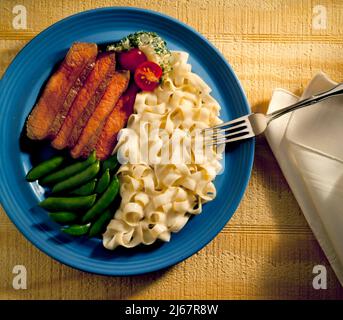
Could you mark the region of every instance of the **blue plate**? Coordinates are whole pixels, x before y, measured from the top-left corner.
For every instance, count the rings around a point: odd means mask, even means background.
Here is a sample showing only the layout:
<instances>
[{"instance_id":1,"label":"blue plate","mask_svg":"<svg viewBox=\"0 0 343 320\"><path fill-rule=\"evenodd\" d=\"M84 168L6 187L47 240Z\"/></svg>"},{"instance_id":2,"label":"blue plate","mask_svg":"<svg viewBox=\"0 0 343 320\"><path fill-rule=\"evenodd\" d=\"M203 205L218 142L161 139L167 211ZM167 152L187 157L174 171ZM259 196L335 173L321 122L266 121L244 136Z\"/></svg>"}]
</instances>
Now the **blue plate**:
<instances>
[{"instance_id":1,"label":"blue plate","mask_svg":"<svg viewBox=\"0 0 343 320\"><path fill-rule=\"evenodd\" d=\"M50 220L45 211L37 207L37 203L44 197L43 190L35 183L28 184L24 178L28 170L37 159L47 157L47 149L34 148L37 144L27 145L22 135L25 120L36 101L42 87L58 62L63 59L68 49L74 41L87 41L101 44L110 43L130 33L141 30L154 31L161 35L167 42L170 49L187 51L194 71L202 77L213 90L213 95L222 107L221 116L225 121L251 112L241 86L232 69L215 47L201 35L186 25L170 17L154 12L140 9L113 7L83 12L67 18L53 25L41 33L26 45L10 65L2 79L0 89L0 192L1 202L8 216L29 241L45 253L63 263L81 270L106 275L130 275L146 273L167 267L177 263L194 254L212 240L222 229L234 213L242 197L249 179L253 161L254 145L253 140L243 142L226 152L225 159L225 170L215 181L218 193L215 200L205 205L202 213L194 218L177 234L173 234L170 242L135 248L130 250L119 248L112 252L103 248L100 239L74 238L60 233L58 225Z\"/></svg>"}]
</instances>

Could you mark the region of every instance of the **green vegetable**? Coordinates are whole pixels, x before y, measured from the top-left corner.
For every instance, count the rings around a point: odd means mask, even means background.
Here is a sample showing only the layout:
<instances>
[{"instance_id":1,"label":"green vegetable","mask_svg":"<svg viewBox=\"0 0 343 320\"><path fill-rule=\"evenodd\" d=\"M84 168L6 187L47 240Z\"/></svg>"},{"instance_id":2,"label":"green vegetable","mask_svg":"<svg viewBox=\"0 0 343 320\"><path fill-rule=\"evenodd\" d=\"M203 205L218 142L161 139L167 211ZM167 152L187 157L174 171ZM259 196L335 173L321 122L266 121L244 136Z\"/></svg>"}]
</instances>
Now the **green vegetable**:
<instances>
[{"instance_id":1,"label":"green vegetable","mask_svg":"<svg viewBox=\"0 0 343 320\"><path fill-rule=\"evenodd\" d=\"M102 170L103 174L108 168L111 171L115 170L117 168L118 164L117 155L115 155L117 154L113 155L104 161L103 161L102 166Z\"/></svg>"},{"instance_id":2,"label":"green vegetable","mask_svg":"<svg viewBox=\"0 0 343 320\"><path fill-rule=\"evenodd\" d=\"M63 163L64 159L62 156L56 156L48 160L42 162L33 168L27 173L26 178L27 181L34 181L46 175L56 169Z\"/></svg>"},{"instance_id":3,"label":"green vegetable","mask_svg":"<svg viewBox=\"0 0 343 320\"><path fill-rule=\"evenodd\" d=\"M89 166L96 162L96 156L95 152L92 152L90 156L84 161L75 163L47 176L41 180L40 179L40 184L44 185L57 183L66 179L84 170Z\"/></svg>"},{"instance_id":4,"label":"green vegetable","mask_svg":"<svg viewBox=\"0 0 343 320\"><path fill-rule=\"evenodd\" d=\"M151 51L154 54L155 62L160 65L163 70L164 74L168 73L171 69L171 53L167 46L166 42L156 33L154 32L139 31L131 34L119 41L111 45L107 46L107 51L119 51L128 50L132 48L138 48L144 52L151 61L149 52Z\"/></svg>"},{"instance_id":5,"label":"green vegetable","mask_svg":"<svg viewBox=\"0 0 343 320\"><path fill-rule=\"evenodd\" d=\"M81 221L85 223L90 221L95 218L104 211L104 210L108 208L109 206L113 201L117 195L119 190L119 182L118 177L114 176L110 184L106 190L94 205L94 206L89 209L83 217Z\"/></svg>"},{"instance_id":6,"label":"green vegetable","mask_svg":"<svg viewBox=\"0 0 343 320\"><path fill-rule=\"evenodd\" d=\"M79 225L77 224L62 228L61 230L65 233L69 234L70 235L77 236L81 236L87 234L90 228L91 224L89 223L84 225Z\"/></svg>"},{"instance_id":7,"label":"green vegetable","mask_svg":"<svg viewBox=\"0 0 343 320\"><path fill-rule=\"evenodd\" d=\"M102 213L98 219L93 223L89 231L89 237L94 237L100 235L104 230L104 229L108 223L113 217L113 212L109 209L106 210L106 211Z\"/></svg>"},{"instance_id":8,"label":"green vegetable","mask_svg":"<svg viewBox=\"0 0 343 320\"><path fill-rule=\"evenodd\" d=\"M110 182L110 175L108 167L102 175L96 186L95 192L99 194L103 193L106 189L108 186Z\"/></svg>"},{"instance_id":9,"label":"green vegetable","mask_svg":"<svg viewBox=\"0 0 343 320\"><path fill-rule=\"evenodd\" d=\"M73 197L49 197L44 200L38 204L42 207L42 208L53 211L70 211L86 209L92 207L95 202L96 198L96 194L92 194L94 195L85 196Z\"/></svg>"},{"instance_id":10,"label":"green vegetable","mask_svg":"<svg viewBox=\"0 0 343 320\"><path fill-rule=\"evenodd\" d=\"M70 192L70 194L75 195L85 196L88 195L92 194L94 192L97 180L98 179L93 179L93 180L77 188Z\"/></svg>"},{"instance_id":11,"label":"green vegetable","mask_svg":"<svg viewBox=\"0 0 343 320\"><path fill-rule=\"evenodd\" d=\"M64 180L56 184L52 189L52 193L57 193L62 191L71 190L81 185L82 185L95 177L98 173L100 169L100 163L97 159L97 161L88 167L83 171Z\"/></svg>"},{"instance_id":12,"label":"green vegetable","mask_svg":"<svg viewBox=\"0 0 343 320\"><path fill-rule=\"evenodd\" d=\"M53 212L49 213L49 217L56 222L61 223L69 223L74 221L77 219L78 215L72 212L69 212L64 211L60 212Z\"/></svg>"}]
</instances>

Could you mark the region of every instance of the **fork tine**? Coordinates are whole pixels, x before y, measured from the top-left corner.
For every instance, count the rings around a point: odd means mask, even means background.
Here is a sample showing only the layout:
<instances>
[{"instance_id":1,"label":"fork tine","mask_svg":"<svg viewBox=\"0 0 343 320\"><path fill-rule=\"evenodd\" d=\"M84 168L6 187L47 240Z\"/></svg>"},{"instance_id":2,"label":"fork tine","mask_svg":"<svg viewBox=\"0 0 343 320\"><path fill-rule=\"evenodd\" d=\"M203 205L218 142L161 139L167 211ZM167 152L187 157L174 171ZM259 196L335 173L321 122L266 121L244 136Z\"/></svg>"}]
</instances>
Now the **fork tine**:
<instances>
[{"instance_id":1,"label":"fork tine","mask_svg":"<svg viewBox=\"0 0 343 320\"><path fill-rule=\"evenodd\" d=\"M238 132L241 134L237 137L232 137L236 135L232 134L231 133L231 137L225 138L223 139L215 139L206 144L207 145L211 146L216 145L225 144L225 143L237 141L249 138L254 137L254 135L253 133L248 131L243 131L245 132Z\"/></svg>"},{"instance_id":2,"label":"fork tine","mask_svg":"<svg viewBox=\"0 0 343 320\"><path fill-rule=\"evenodd\" d=\"M243 124L247 119L247 115L246 115L239 118L232 120L228 122L222 123L213 127L203 129L203 131L214 130L212 129L217 129L228 126Z\"/></svg>"},{"instance_id":3,"label":"fork tine","mask_svg":"<svg viewBox=\"0 0 343 320\"><path fill-rule=\"evenodd\" d=\"M220 141L226 138L236 136L245 130L250 133L251 126L247 116L242 117L234 120L224 124L222 124L222 128L217 128L215 127L211 128L213 132L210 133L212 134L207 134L211 131L204 132L205 136L205 141L208 140L214 141L215 144L217 142L215 141ZM227 125L232 125L227 127L226 128Z\"/></svg>"},{"instance_id":4,"label":"fork tine","mask_svg":"<svg viewBox=\"0 0 343 320\"><path fill-rule=\"evenodd\" d=\"M242 129L243 130L232 132L233 133L228 133L217 136L215 136L211 137L213 141L216 141L225 139L231 137L236 137L234 136L245 134L250 132L245 125Z\"/></svg>"},{"instance_id":5,"label":"fork tine","mask_svg":"<svg viewBox=\"0 0 343 320\"><path fill-rule=\"evenodd\" d=\"M245 129L248 129L248 127L246 123L242 124L240 124L227 128L219 130L214 129L214 134L210 136L209 135L204 136L207 138L208 137L212 139L214 139L218 137L222 138L223 137L229 136L228 134L230 133L235 134L233 133L238 133Z\"/></svg>"}]
</instances>

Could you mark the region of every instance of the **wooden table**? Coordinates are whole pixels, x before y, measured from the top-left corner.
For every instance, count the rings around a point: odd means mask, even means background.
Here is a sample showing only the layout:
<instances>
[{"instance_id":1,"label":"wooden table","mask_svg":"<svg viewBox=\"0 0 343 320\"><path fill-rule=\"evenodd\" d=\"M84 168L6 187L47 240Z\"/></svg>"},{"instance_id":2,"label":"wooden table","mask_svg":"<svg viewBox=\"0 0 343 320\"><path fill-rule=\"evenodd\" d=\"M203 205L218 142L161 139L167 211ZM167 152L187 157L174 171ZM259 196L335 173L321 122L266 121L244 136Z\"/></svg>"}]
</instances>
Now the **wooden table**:
<instances>
[{"instance_id":1,"label":"wooden table","mask_svg":"<svg viewBox=\"0 0 343 320\"><path fill-rule=\"evenodd\" d=\"M7 299L236 299L274 299L343 298L343 290L306 222L264 138L258 138L253 172L248 188L238 210L222 232L205 248L187 260L165 271L134 277L109 277L92 275L72 269L53 260L32 246L18 231L2 210L0 215L0 298ZM274 87L282 87L299 94L317 71L323 70L336 81L343 81L343 1L314 1L210 0L183 0L177 1L155 0L126 0L127 5L147 8L166 13L190 25L207 37L225 55L241 81L254 111L265 111ZM35 35L53 23L69 15L88 9L124 3L118 0L66 1L60 0L20 0L27 10L27 30L14 30L12 26L13 8L19 2L15 0L1 0L0 5L0 77L20 49ZM314 290L312 286L312 269L317 264L326 265L328 272L328 290ZM12 270L15 265L26 265L28 279L27 290L14 290L12 286ZM326 29L319 29L324 23L319 21L315 10L326 10Z\"/></svg>"}]
</instances>

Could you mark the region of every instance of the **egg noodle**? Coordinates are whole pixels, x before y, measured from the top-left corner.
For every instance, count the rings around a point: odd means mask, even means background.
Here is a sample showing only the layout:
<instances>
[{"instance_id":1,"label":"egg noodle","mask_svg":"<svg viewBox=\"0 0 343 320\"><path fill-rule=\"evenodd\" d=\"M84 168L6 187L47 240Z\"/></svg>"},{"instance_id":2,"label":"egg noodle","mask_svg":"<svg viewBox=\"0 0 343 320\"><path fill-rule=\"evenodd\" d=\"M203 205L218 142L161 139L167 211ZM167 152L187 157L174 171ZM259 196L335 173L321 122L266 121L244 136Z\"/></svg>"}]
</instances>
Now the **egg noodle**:
<instances>
[{"instance_id":1,"label":"egg noodle","mask_svg":"<svg viewBox=\"0 0 343 320\"><path fill-rule=\"evenodd\" d=\"M204 147L202 135L197 135L201 129L212 127L220 123L219 115L220 107L216 100L210 95L211 89L199 76L191 72L191 65L187 63L189 53L173 51L172 56L172 69L164 78L162 84L152 92L142 92L137 95L134 108L134 113L130 116L127 127L121 131L119 141L115 150L122 165L119 169L118 174L121 185L120 189L121 203L103 236L103 245L109 249L114 249L118 246L131 248L141 244L150 245L158 239L169 242L172 232L177 232L184 227L191 215L201 214L203 203L213 200L217 194L213 181L222 169L221 163L223 148Z\"/></svg>"}]
</instances>

